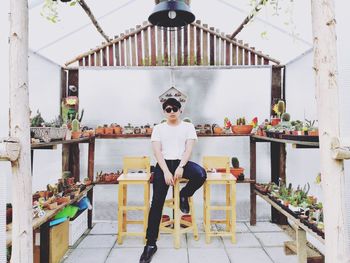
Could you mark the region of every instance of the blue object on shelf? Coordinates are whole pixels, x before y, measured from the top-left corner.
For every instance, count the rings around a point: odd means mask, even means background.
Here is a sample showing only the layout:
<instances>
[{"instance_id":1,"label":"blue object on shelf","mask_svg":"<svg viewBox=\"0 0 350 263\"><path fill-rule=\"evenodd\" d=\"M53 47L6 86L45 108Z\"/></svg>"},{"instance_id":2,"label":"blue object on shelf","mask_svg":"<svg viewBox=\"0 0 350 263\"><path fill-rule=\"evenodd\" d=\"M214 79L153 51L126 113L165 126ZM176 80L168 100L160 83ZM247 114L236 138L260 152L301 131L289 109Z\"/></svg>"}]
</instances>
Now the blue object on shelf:
<instances>
[{"instance_id":1,"label":"blue object on shelf","mask_svg":"<svg viewBox=\"0 0 350 263\"><path fill-rule=\"evenodd\" d=\"M78 208L79 206L79 211L81 211L87 209L91 209L90 206L91 208L91 204L88 198L86 197L82 198L77 204Z\"/></svg>"},{"instance_id":2,"label":"blue object on shelf","mask_svg":"<svg viewBox=\"0 0 350 263\"><path fill-rule=\"evenodd\" d=\"M50 227L53 226L57 225L67 220L67 217L62 217L62 218L51 220L49 225Z\"/></svg>"}]
</instances>

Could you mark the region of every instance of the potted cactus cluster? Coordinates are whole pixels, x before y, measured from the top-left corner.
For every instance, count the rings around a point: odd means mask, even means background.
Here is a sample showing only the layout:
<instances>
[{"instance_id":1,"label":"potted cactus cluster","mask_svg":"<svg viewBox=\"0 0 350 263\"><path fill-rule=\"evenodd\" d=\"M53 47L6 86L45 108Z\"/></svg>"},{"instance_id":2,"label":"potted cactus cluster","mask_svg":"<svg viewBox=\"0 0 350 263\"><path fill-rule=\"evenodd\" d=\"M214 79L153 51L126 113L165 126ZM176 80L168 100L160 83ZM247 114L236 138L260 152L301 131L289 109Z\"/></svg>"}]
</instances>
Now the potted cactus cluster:
<instances>
[{"instance_id":1,"label":"potted cactus cluster","mask_svg":"<svg viewBox=\"0 0 350 263\"><path fill-rule=\"evenodd\" d=\"M255 189L259 192L268 196L272 200L278 204L283 209L302 222L319 235L324 238L323 208L322 204L321 202L317 202L317 198L315 196L309 195L310 186L308 182L304 187L298 186L295 190L290 183L287 187L283 182L279 186L274 183L269 183L267 184L256 184Z\"/></svg>"},{"instance_id":2,"label":"potted cactus cluster","mask_svg":"<svg viewBox=\"0 0 350 263\"><path fill-rule=\"evenodd\" d=\"M238 180L244 180L244 168L240 167L239 161L237 157L232 157L231 160L232 168L230 168L230 170L231 174L235 176L237 179Z\"/></svg>"}]
</instances>

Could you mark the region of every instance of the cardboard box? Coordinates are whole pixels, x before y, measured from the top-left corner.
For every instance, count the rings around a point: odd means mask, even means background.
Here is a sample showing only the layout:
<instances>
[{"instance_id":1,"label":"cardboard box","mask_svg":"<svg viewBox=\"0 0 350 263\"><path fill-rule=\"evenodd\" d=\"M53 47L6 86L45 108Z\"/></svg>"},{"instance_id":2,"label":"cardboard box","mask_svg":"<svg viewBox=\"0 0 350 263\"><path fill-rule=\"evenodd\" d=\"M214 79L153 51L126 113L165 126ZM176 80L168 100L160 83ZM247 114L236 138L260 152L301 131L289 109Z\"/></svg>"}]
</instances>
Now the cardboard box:
<instances>
[{"instance_id":1,"label":"cardboard box","mask_svg":"<svg viewBox=\"0 0 350 263\"><path fill-rule=\"evenodd\" d=\"M68 220L58 225L54 226L50 228L50 239L49 258L49 263L59 263L63 256L64 256L68 249L69 235L69 222Z\"/></svg>"}]
</instances>

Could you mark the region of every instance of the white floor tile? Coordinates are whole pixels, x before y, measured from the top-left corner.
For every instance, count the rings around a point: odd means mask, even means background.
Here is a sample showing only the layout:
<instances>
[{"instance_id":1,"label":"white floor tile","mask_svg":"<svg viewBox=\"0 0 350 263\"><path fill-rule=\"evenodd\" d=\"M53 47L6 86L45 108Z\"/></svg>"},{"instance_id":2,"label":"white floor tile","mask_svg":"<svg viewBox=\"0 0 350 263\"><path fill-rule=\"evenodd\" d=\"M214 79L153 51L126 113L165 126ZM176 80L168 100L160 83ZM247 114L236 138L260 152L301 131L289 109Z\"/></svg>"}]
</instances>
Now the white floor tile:
<instances>
[{"instance_id":1,"label":"white floor tile","mask_svg":"<svg viewBox=\"0 0 350 263\"><path fill-rule=\"evenodd\" d=\"M262 248L230 248L232 249L227 249L227 252L231 261L231 263L243 263L241 262L248 263L271 263L273 262L265 252Z\"/></svg>"},{"instance_id":2,"label":"white floor tile","mask_svg":"<svg viewBox=\"0 0 350 263\"><path fill-rule=\"evenodd\" d=\"M139 259L143 251L143 248L117 248L112 250L110 254L107 259L106 263L114 263L118 262L127 263L132 263L139 262Z\"/></svg>"},{"instance_id":3,"label":"white floor tile","mask_svg":"<svg viewBox=\"0 0 350 263\"><path fill-rule=\"evenodd\" d=\"M74 249L66 260L62 261L65 263L104 263L107 257L110 250L111 249L107 249L96 248L92 249Z\"/></svg>"},{"instance_id":4,"label":"white floor tile","mask_svg":"<svg viewBox=\"0 0 350 263\"><path fill-rule=\"evenodd\" d=\"M206 249L190 249L188 250L189 256L189 262L192 263L210 263L217 262L224 263L228 263L230 262L228 256L223 248L221 249L214 249L208 248Z\"/></svg>"},{"instance_id":5,"label":"white floor tile","mask_svg":"<svg viewBox=\"0 0 350 263\"><path fill-rule=\"evenodd\" d=\"M122 238L122 244L120 245L116 242L114 246L114 248L139 248L144 247L145 244L144 243L143 237L139 236L127 236Z\"/></svg>"},{"instance_id":6,"label":"white floor tile","mask_svg":"<svg viewBox=\"0 0 350 263\"><path fill-rule=\"evenodd\" d=\"M189 236L187 240L188 244L188 248L223 248L223 244L222 240L218 237L211 237L210 242L209 244L206 243L205 238L205 234L199 234L199 239L198 241L194 240L192 236Z\"/></svg>"},{"instance_id":7,"label":"white floor tile","mask_svg":"<svg viewBox=\"0 0 350 263\"><path fill-rule=\"evenodd\" d=\"M292 240L286 233L282 232L268 232L264 233L255 233L256 236L260 241L264 247L267 246L283 246L285 241L289 241Z\"/></svg>"},{"instance_id":8,"label":"white floor tile","mask_svg":"<svg viewBox=\"0 0 350 263\"><path fill-rule=\"evenodd\" d=\"M237 222L236 225L236 232L239 233L246 232L250 232L250 231L246 225L244 224L246 223L241 222ZM226 226L226 224L216 224L216 229L219 231L225 230Z\"/></svg>"},{"instance_id":9,"label":"white floor tile","mask_svg":"<svg viewBox=\"0 0 350 263\"><path fill-rule=\"evenodd\" d=\"M158 248L174 248L174 236L171 234L160 234L159 241L158 239L157 244ZM180 238L180 244L181 248L186 248L187 246L187 242L185 234L182 234ZM193 239L193 235L189 235L191 236L189 237Z\"/></svg>"},{"instance_id":10,"label":"white floor tile","mask_svg":"<svg viewBox=\"0 0 350 263\"><path fill-rule=\"evenodd\" d=\"M87 235L78 246L77 248L112 248L114 244L116 241L116 235Z\"/></svg>"},{"instance_id":11,"label":"white floor tile","mask_svg":"<svg viewBox=\"0 0 350 263\"><path fill-rule=\"evenodd\" d=\"M265 249L267 253L268 253L275 263L297 263L298 261L298 259L296 255L286 255L283 247L266 247Z\"/></svg>"},{"instance_id":12,"label":"white floor tile","mask_svg":"<svg viewBox=\"0 0 350 263\"><path fill-rule=\"evenodd\" d=\"M283 232L283 229L282 229L277 225L273 223L267 222L268 221L264 222L264 221L262 222L257 222L255 226L252 226L248 223L246 223L246 224L251 231L254 232Z\"/></svg>"},{"instance_id":13,"label":"white floor tile","mask_svg":"<svg viewBox=\"0 0 350 263\"><path fill-rule=\"evenodd\" d=\"M112 223L105 222L101 223L96 223L93 228L90 232L89 234L115 234L113 235L117 234L117 223Z\"/></svg>"},{"instance_id":14,"label":"white floor tile","mask_svg":"<svg viewBox=\"0 0 350 263\"><path fill-rule=\"evenodd\" d=\"M241 247L261 247L261 245L257 238L251 233L236 233L236 244L234 244L232 243L230 238L223 237L223 241L226 248Z\"/></svg>"},{"instance_id":15,"label":"white floor tile","mask_svg":"<svg viewBox=\"0 0 350 263\"><path fill-rule=\"evenodd\" d=\"M188 263L188 256L187 249L185 248L176 249L172 248L171 249L163 248L158 249L152 260L152 263Z\"/></svg>"}]
</instances>

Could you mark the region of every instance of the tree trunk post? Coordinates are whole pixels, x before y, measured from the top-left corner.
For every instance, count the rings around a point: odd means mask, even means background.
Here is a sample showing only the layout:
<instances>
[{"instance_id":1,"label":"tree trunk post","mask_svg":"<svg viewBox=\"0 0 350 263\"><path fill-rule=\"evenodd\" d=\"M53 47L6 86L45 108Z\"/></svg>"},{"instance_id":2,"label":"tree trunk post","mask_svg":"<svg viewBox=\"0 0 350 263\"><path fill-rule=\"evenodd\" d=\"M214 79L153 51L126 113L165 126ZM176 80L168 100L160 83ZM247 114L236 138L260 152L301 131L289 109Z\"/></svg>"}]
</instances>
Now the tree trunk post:
<instances>
[{"instance_id":1,"label":"tree trunk post","mask_svg":"<svg viewBox=\"0 0 350 263\"><path fill-rule=\"evenodd\" d=\"M17 138L20 145L20 152L18 160L12 162L12 188L13 202L12 255L11 262L20 263L33 263L33 241L32 218L32 184L30 159L31 155L30 150L29 96L28 91L28 5L27 1L21 0L10 0L10 44L9 57L10 101L10 137Z\"/></svg>"},{"instance_id":2,"label":"tree trunk post","mask_svg":"<svg viewBox=\"0 0 350 263\"><path fill-rule=\"evenodd\" d=\"M349 250L347 242L346 215L344 195L344 187L345 185L343 161L335 160L332 157L332 138L339 138L339 111L337 73L337 53L334 5L334 0L311 0L312 23L314 50L314 61L315 83L318 115L320 139L320 162L322 178L322 184L324 199L325 242L326 248L325 254L326 262L330 263L335 262L350 262Z\"/></svg>"}]
</instances>

